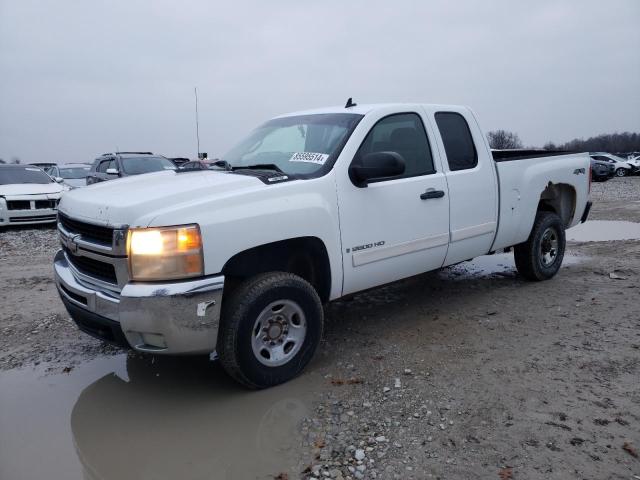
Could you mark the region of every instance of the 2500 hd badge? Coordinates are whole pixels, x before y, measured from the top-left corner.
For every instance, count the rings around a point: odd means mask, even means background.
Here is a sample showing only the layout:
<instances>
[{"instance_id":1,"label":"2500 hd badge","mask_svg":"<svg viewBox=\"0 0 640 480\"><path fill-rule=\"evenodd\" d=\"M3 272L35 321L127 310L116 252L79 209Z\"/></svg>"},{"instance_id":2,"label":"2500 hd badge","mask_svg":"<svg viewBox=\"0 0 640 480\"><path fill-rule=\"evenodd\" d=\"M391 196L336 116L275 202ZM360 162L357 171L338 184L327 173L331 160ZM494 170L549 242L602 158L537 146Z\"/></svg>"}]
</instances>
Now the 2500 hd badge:
<instances>
[{"instance_id":1,"label":"2500 hd badge","mask_svg":"<svg viewBox=\"0 0 640 480\"><path fill-rule=\"evenodd\" d=\"M386 241L378 241L373 243L352 247L351 249L347 249L345 253L350 253L350 251L354 252L371 248L375 247L379 247L384 245Z\"/></svg>"}]
</instances>

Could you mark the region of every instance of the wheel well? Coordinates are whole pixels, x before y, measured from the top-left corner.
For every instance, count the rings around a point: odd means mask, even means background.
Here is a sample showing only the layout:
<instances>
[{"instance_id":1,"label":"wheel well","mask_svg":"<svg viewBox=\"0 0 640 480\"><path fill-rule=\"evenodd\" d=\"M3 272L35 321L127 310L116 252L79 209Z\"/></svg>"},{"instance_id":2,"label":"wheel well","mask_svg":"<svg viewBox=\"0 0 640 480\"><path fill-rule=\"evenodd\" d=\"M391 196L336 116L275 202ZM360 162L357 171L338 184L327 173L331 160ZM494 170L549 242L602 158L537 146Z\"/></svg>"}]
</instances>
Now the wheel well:
<instances>
[{"instance_id":1,"label":"wheel well","mask_svg":"<svg viewBox=\"0 0 640 480\"><path fill-rule=\"evenodd\" d=\"M302 277L314 287L323 302L327 302L330 296L331 282L331 274L328 254L323 242L315 237L300 237L266 244L240 252L227 261L223 268L222 272L225 276L225 289L232 289L243 280L257 274L273 271L289 272Z\"/></svg>"},{"instance_id":2,"label":"wheel well","mask_svg":"<svg viewBox=\"0 0 640 480\"><path fill-rule=\"evenodd\" d=\"M555 184L549 183L545 189L541 194L538 206L538 211L550 211L556 213L562 220L565 228L569 226L575 214L576 198L576 194L575 190L571 185L565 184Z\"/></svg>"}]
</instances>

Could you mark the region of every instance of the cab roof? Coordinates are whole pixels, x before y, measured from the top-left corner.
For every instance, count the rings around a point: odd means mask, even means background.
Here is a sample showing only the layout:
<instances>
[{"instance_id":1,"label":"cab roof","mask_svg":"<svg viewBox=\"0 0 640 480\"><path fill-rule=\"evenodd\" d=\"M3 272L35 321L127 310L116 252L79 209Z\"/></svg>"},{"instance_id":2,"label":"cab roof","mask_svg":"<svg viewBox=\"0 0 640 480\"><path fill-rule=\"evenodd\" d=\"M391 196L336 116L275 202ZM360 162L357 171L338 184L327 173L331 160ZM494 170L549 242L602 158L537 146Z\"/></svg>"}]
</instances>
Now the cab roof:
<instances>
[{"instance_id":1,"label":"cab roof","mask_svg":"<svg viewBox=\"0 0 640 480\"><path fill-rule=\"evenodd\" d=\"M465 107L458 105L426 104L420 103L381 103L377 104L357 104L351 107L339 106L332 106L306 110L293 112L281 115L275 118L301 115L318 114L355 113L353 114L365 115L376 110L385 109L396 107L399 109L426 107L429 109L446 110L458 110Z\"/></svg>"}]
</instances>

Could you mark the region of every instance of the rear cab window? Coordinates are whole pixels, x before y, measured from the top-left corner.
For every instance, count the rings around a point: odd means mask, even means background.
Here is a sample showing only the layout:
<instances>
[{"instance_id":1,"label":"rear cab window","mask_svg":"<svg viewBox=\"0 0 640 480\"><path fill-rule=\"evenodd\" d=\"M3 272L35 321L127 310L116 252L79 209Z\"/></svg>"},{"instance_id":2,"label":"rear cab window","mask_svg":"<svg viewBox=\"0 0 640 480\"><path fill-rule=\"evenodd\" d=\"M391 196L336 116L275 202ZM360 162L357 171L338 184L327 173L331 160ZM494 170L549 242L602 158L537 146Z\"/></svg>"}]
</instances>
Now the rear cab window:
<instances>
[{"instance_id":1,"label":"rear cab window","mask_svg":"<svg viewBox=\"0 0 640 480\"><path fill-rule=\"evenodd\" d=\"M460 113L454 112L436 112L435 118L445 149L448 164L451 171L457 171L475 168L478 163L478 154L467 121Z\"/></svg>"}]
</instances>

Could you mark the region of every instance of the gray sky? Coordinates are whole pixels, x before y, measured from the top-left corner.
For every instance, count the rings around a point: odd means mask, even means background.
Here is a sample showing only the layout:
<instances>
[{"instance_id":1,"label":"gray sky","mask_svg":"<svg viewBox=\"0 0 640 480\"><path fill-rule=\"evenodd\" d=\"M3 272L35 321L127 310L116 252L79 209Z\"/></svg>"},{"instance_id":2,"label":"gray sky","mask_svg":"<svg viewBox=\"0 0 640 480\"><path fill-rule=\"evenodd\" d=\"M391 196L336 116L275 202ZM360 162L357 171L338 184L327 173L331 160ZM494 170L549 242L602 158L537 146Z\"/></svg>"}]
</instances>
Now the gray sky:
<instances>
[{"instance_id":1,"label":"gray sky","mask_svg":"<svg viewBox=\"0 0 640 480\"><path fill-rule=\"evenodd\" d=\"M350 95L359 103L406 101L465 104L475 109L485 130L503 128L516 131L526 145L540 145L549 140L559 142L606 132L640 130L640 0L432 1L289 1L251 2L172 1L0 0L0 158L20 157L25 162L51 160L61 162L90 161L97 155L112 150L149 150L169 156L196 156L193 86L199 89L201 151L221 155L250 129L272 116L289 111L344 103Z\"/></svg>"}]
</instances>

